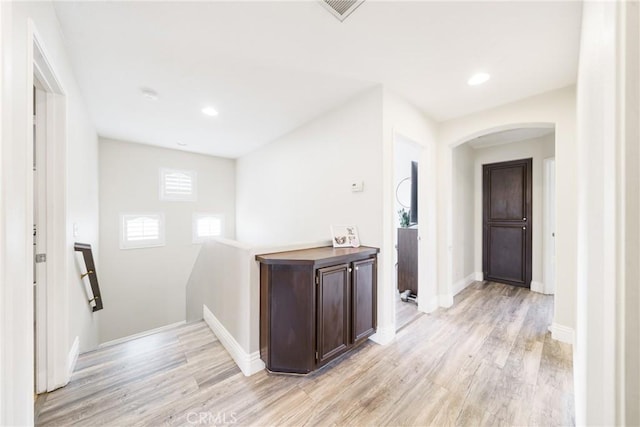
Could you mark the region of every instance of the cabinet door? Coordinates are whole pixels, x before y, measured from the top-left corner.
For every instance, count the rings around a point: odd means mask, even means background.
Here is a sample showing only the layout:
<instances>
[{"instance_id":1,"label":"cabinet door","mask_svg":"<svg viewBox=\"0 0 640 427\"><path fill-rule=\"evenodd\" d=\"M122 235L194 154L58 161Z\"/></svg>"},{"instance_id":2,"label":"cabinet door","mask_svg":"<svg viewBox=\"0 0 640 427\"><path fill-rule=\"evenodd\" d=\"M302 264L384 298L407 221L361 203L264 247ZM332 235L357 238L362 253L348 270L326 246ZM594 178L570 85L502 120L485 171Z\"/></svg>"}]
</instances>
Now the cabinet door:
<instances>
[{"instance_id":1,"label":"cabinet door","mask_svg":"<svg viewBox=\"0 0 640 427\"><path fill-rule=\"evenodd\" d=\"M376 328L376 313L377 309L376 298L376 264L375 259L370 259L366 260L353 262L352 307L353 330L352 335L354 344L364 340L375 332Z\"/></svg>"},{"instance_id":2,"label":"cabinet door","mask_svg":"<svg viewBox=\"0 0 640 427\"><path fill-rule=\"evenodd\" d=\"M325 268L318 269L317 326L317 365L323 365L346 350L349 345L349 306L350 298L349 293L350 275L348 263Z\"/></svg>"},{"instance_id":3,"label":"cabinet door","mask_svg":"<svg viewBox=\"0 0 640 427\"><path fill-rule=\"evenodd\" d=\"M397 277L398 291L402 292L409 289L412 293L417 294L418 273L418 230L414 228L398 228L398 241L397 248L398 254Z\"/></svg>"}]
</instances>

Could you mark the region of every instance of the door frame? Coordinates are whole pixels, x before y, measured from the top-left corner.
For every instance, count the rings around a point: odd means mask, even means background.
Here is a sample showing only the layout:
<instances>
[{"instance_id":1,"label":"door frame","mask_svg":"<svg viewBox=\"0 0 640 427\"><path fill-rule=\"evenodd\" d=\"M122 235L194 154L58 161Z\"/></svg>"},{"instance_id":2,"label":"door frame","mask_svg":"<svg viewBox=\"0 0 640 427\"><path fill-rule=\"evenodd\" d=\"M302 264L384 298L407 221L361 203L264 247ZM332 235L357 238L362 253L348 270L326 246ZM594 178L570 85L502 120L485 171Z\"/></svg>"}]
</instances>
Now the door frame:
<instances>
[{"instance_id":1,"label":"door frame","mask_svg":"<svg viewBox=\"0 0 640 427\"><path fill-rule=\"evenodd\" d=\"M523 261L524 273L524 284L506 279L492 279L495 281L529 289L531 288L533 259L532 232L533 188L533 158L522 159L492 163L482 165L482 257L483 275L485 280L492 280L488 277L489 267L489 236L487 226L489 211L489 196L487 193L488 182L486 180L488 167L496 166L501 167L506 167L522 165L526 165L525 200L525 204L524 209L526 217L521 220L506 220L502 221L504 226L522 227L525 232L525 249L526 253Z\"/></svg>"},{"instance_id":2,"label":"door frame","mask_svg":"<svg viewBox=\"0 0 640 427\"><path fill-rule=\"evenodd\" d=\"M51 391L67 384L70 378L70 370L74 361L70 358L68 334L69 325L67 268L71 246L67 244L67 196L66 192L67 116L66 92L57 74L33 21L29 19L27 25L27 91L24 95L27 100L27 155L28 168L27 187L27 210L29 230L32 226L34 204L32 163L33 165L33 123L31 119L34 115L32 98L34 82L37 81L44 91L45 103L46 188L46 209L47 213L46 236L46 266L47 288L42 292L36 292L36 303L37 311L34 315L37 322L35 340L46 355L46 363L42 358L34 359L38 364L34 369L42 380L38 381L38 392ZM32 247L32 231L27 233L28 249ZM29 253L27 260L33 256Z\"/></svg>"},{"instance_id":3,"label":"door frame","mask_svg":"<svg viewBox=\"0 0 640 427\"><path fill-rule=\"evenodd\" d=\"M543 243L543 247L542 251L543 255L543 273L544 287L543 292L546 294L554 294L556 287L555 246L556 203L556 180L555 157L543 159Z\"/></svg>"}]
</instances>

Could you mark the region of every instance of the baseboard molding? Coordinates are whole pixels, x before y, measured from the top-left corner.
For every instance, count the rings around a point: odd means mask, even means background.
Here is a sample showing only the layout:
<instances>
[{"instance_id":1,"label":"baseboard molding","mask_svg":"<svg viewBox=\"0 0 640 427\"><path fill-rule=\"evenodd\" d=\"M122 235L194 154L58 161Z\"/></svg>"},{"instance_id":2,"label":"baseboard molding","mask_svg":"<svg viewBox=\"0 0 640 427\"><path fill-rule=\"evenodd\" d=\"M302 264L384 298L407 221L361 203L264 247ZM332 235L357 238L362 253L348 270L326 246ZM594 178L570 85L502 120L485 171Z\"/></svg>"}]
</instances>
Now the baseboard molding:
<instances>
[{"instance_id":1,"label":"baseboard molding","mask_svg":"<svg viewBox=\"0 0 640 427\"><path fill-rule=\"evenodd\" d=\"M483 272L475 272L475 281L479 281L480 282L484 281L484 277Z\"/></svg>"},{"instance_id":2,"label":"baseboard molding","mask_svg":"<svg viewBox=\"0 0 640 427\"><path fill-rule=\"evenodd\" d=\"M540 282L535 281L531 281L530 287L530 291L544 294L544 284Z\"/></svg>"},{"instance_id":3,"label":"baseboard molding","mask_svg":"<svg viewBox=\"0 0 640 427\"><path fill-rule=\"evenodd\" d=\"M382 345L386 345L390 343L394 340L396 332L395 329L395 324L388 326L382 327L378 327L376 333L368 338L378 344Z\"/></svg>"},{"instance_id":4,"label":"baseboard molding","mask_svg":"<svg viewBox=\"0 0 640 427\"><path fill-rule=\"evenodd\" d=\"M569 344L574 345L574 338L575 334L574 329L566 326L555 323L553 323L549 329L551 332L553 339Z\"/></svg>"},{"instance_id":5,"label":"baseboard molding","mask_svg":"<svg viewBox=\"0 0 640 427\"><path fill-rule=\"evenodd\" d=\"M452 291L454 296L461 292L463 290L477 280L478 273L481 277L482 273L475 272L470 274L466 277L454 283L452 287Z\"/></svg>"},{"instance_id":6,"label":"baseboard molding","mask_svg":"<svg viewBox=\"0 0 640 427\"><path fill-rule=\"evenodd\" d=\"M247 353L223 325L208 308L207 306L203 304L203 316L204 320L239 367L245 376L250 376L265 369L265 364L260 358L259 351L251 353Z\"/></svg>"},{"instance_id":7,"label":"baseboard molding","mask_svg":"<svg viewBox=\"0 0 640 427\"><path fill-rule=\"evenodd\" d=\"M439 307L439 300L437 296L435 296L428 299L423 303L419 296L418 299L418 310L425 313L431 313L438 309Z\"/></svg>"},{"instance_id":8,"label":"baseboard molding","mask_svg":"<svg viewBox=\"0 0 640 427\"><path fill-rule=\"evenodd\" d=\"M439 306L444 308L448 308L452 306L454 301L453 294L447 294L443 295L438 295L438 300Z\"/></svg>"},{"instance_id":9,"label":"baseboard molding","mask_svg":"<svg viewBox=\"0 0 640 427\"><path fill-rule=\"evenodd\" d=\"M162 332L185 324L187 322L185 320L177 322L171 324L160 327L150 330L144 331L140 333L131 335L113 340L102 343L98 345L98 348L103 348L133 340L144 337L150 335Z\"/></svg>"},{"instance_id":10,"label":"baseboard molding","mask_svg":"<svg viewBox=\"0 0 640 427\"><path fill-rule=\"evenodd\" d=\"M73 343L68 355L67 372L67 382L69 381L72 375L76 365L79 354L79 336L76 336Z\"/></svg>"}]
</instances>

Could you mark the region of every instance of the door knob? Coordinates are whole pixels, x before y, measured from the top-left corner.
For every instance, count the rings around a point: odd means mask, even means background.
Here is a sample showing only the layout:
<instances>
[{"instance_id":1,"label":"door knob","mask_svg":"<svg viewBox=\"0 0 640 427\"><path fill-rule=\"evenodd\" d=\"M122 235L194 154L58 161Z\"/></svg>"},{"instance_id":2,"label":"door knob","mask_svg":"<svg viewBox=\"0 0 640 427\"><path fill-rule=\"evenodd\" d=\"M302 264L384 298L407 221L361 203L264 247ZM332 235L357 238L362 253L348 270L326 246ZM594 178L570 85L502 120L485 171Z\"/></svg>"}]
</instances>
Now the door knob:
<instances>
[{"instance_id":1,"label":"door knob","mask_svg":"<svg viewBox=\"0 0 640 427\"><path fill-rule=\"evenodd\" d=\"M527 219L526 217L521 220L525 221L527 220Z\"/></svg>"},{"instance_id":2,"label":"door knob","mask_svg":"<svg viewBox=\"0 0 640 427\"><path fill-rule=\"evenodd\" d=\"M523 230L526 230L526 227L522 227Z\"/></svg>"}]
</instances>

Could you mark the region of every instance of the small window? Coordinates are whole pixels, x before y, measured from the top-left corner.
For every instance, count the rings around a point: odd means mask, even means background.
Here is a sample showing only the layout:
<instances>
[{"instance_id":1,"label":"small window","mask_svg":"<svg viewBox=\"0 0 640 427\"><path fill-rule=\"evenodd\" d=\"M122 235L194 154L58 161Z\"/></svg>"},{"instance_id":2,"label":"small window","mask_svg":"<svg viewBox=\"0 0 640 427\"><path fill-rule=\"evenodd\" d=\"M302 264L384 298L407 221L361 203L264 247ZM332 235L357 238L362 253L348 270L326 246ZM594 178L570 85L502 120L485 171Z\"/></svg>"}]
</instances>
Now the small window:
<instances>
[{"instance_id":1,"label":"small window","mask_svg":"<svg viewBox=\"0 0 640 427\"><path fill-rule=\"evenodd\" d=\"M160 213L151 213L149 214L122 214L120 224L121 231L120 236L120 249L140 248L162 246L165 244L164 233L164 216Z\"/></svg>"},{"instance_id":2,"label":"small window","mask_svg":"<svg viewBox=\"0 0 640 427\"><path fill-rule=\"evenodd\" d=\"M197 201L197 175L195 171L178 170L161 168L160 171L160 200L167 201Z\"/></svg>"},{"instance_id":3,"label":"small window","mask_svg":"<svg viewBox=\"0 0 640 427\"><path fill-rule=\"evenodd\" d=\"M222 236L223 228L223 216L221 215L205 213L193 213L193 243L201 243L210 238Z\"/></svg>"}]
</instances>

